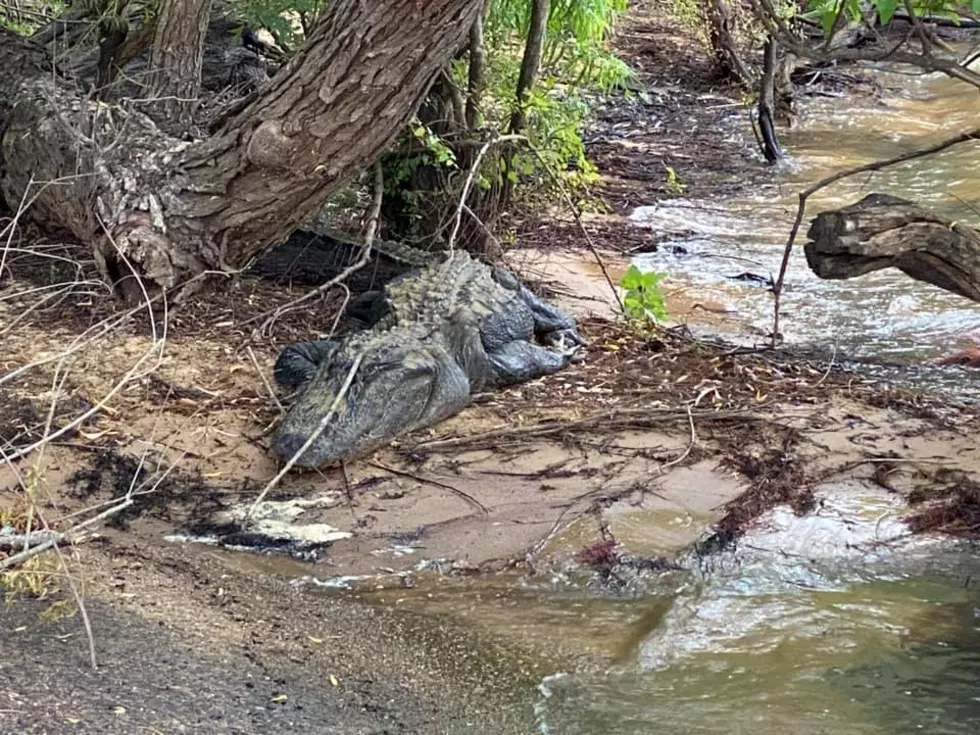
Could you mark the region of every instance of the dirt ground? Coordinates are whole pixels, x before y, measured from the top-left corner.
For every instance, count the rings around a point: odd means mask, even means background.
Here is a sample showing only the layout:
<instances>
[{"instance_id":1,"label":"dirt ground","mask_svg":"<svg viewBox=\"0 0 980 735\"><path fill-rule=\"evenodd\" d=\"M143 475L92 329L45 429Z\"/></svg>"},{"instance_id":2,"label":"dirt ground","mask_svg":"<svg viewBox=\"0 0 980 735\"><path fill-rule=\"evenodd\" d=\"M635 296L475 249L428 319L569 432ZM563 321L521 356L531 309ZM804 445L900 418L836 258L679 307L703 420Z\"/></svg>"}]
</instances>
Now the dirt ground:
<instances>
[{"instance_id":1,"label":"dirt ground","mask_svg":"<svg viewBox=\"0 0 980 735\"><path fill-rule=\"evenodd\" d=\"M906 495L919 528L970 535L980 531L977 443L980 411L944 398L884 388L868 378L780 351L748 351L688 338L682 329L640 335L617 320L615 304L577 224L559 217L525 225L510 263L579 317L589 344L584 360L551 377L478 398L464 413L344 468L288 475L259 510L266 545L278 539L307 560L233 552L189 539L239 546L253 542L234 523L278 469L267 453L269 433L279 416L270 370L280 347L332 323L337 303L329 298L269 323L269 313L300 291L245 276L223 285L222 297L152 314L113 312L77 250L51 242L43 259L13 250L6 263L15 276L0 295L0 440L5 456L26 451L43 437L62 431L48 446L0 469L0 517L23 523L27 487L44 522L62 529L129 498L134 502L75 547L71 565L81 572L102 669L86 673L87 645L79 617L48 624L36 618L44 603L20 602L0 617L0 730L15 732L346 732L528 732L533 684L560 666L560 653L545 658L446 619L418 617L334 593L315 594L291 580L369 576L373 586L411 585L427 568L451 575L517 569L529 575L568 564L613 536L628 544L630 514L647 510L666 520L629 549L650 559L667 558L713 531L718 542L737 536L760 512L782 501L806 513L821 486L857 478ZM734 131L719 135L722 117L740 102L716 81L683 31L655 17L656 3L638 3L615 42L638 71L645 99L612 99L602 111L589 148L605 178L600 193L611 212L585 221L614 280L632 252L655 246L649 232L631 229L624 218L633 206L665 197L663 169L684 162L689 195L720 197L767 175L750 143ZM693 304L678 303L672 314L697 314Z\"/></svg>"}]
</instances>

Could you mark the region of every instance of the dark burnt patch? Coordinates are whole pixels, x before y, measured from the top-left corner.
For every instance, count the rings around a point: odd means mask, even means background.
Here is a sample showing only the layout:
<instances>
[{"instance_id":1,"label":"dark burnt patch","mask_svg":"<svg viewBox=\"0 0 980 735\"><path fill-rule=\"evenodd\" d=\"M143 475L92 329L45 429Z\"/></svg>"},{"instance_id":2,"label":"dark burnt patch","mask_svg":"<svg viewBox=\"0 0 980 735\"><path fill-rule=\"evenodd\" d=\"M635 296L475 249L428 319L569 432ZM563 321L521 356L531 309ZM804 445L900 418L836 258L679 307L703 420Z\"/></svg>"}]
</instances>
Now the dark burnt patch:
<instances>
[{"instance_id":1,"label":"dark burnt patch","mask_svg":"<svg viewBox=\"0 0 980 735\"><path fill-rule=\"evenodd\" d=\"M114 449L103 449L96 453L88 467L75 471L67 480L72 493L78 499L113 499L119 503L128 496L133 500L132 505L111 516L108 523L117 528L126 529L131 521L145 515L171 522L179 522L191 518L209 517L226 506L222 498L229 490L206 483L199 474L170 469L170 465L161 457L149 455L142 458L122 453Z\"/></svg>"},{"instance_id":2,"label":"dark burnt patch","mask_svg":"<svg viewBox=\"0 0 980 735\"><path fill-rule=\"evenodd\" d=\"M62 429L92 406L85 397L75 394L59 399L49 425L48 420L50 409L49 402L40 400L29 395L19 394L11 391L6 393L0 392L0 449L8 455L25 448L41 440L47 431L49 435ZM69 439L75 436L79 427L75 427L60 435L60 439ZM87 422L82 422L79 426L84 426Z\"/></svg>"}]
</instances>

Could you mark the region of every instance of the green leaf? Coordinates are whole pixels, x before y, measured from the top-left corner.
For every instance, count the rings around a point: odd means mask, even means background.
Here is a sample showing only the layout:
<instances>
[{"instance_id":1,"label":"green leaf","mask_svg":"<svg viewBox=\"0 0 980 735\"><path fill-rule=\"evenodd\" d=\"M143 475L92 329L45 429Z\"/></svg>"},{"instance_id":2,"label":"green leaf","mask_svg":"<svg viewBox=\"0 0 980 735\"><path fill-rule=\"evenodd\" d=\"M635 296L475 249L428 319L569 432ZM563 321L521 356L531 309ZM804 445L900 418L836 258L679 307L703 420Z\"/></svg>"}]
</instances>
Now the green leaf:
<instances>
[{"instance_id":1,"label":"green leaf","mask_svg":"<svg viewBox=\"0 0 980 735\"><path fill-rule=\"evenodd\" d=\"M820 18L821 27L825 38L831 35L837 16L836 8L829 6L823 12Z\"/></svg>"},{"instance_id":2,"label":"green leaf","mask_svg":"<svg viewBox=\"0 0 980 735\"><path fill-rule=\"evenodd\" d=\"M642 282L642 272L638 269L636 265L631 265L627 270L621 279L620 284L625 290L632 290L637 288Z\"/></svg>"},{"instance_id":3,"label":"green leaf","mask_svg":"<svg viewBox=\"0 0 980 735\"><path fill-rule=\"evenodd\" d=\"M877 0L875 4L880 20L883 25L887 25L891 20L900 4L900 0Z\"/></svg>"}]
</instances>

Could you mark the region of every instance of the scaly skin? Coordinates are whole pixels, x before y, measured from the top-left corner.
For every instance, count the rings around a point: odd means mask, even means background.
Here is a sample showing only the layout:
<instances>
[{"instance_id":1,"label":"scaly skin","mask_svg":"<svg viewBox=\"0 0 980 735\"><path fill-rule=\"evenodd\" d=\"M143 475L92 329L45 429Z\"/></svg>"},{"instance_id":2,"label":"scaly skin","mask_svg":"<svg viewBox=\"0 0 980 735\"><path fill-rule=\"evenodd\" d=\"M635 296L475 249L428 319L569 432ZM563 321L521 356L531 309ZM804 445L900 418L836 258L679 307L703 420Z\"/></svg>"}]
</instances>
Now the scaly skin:
<instances>
[{"instance_id":1,"label":"scaly skin","mask_svg":"<svg viewBox=\"0 0 980 735\"><path fill-rule=\"evenodd\" d=\"M302 388L296 400L274 436L274 452L285 461L293 457L316 430L332 406L359 354L362 359L353 381L325 430L295 463L309 467L366 454L402 434L428 426L456 413L469 404L471 392L522 382L560 370L583 341L570 317L532 295L510 272L475 262L463 251L392 282L373 298L362 299L358 308L370 316L371 328L339 339L300 343L284 349L276 365L276 381L285 386ZM533 343L536 336L553 349Z\"/></svg>"}]
</instances>

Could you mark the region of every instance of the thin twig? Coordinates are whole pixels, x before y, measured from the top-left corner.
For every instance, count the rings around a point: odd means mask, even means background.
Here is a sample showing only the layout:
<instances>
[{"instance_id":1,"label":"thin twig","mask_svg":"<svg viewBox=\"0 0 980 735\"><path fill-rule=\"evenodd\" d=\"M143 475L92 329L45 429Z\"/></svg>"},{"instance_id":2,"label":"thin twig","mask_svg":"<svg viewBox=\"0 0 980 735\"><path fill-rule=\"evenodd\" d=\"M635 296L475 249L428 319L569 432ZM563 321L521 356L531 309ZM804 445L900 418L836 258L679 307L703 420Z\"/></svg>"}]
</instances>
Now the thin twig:
<instances>
[{"instance_id":1,"label":"thin twig","mask_svg":"<svg viewBox=\"0 0 980 735\"><path fill-rule=\"evenodd\" d=\"M661 472L684 461L697 443L697 439L692 411L690 406L687 406L687 415L689 423L690 433L690 440L687 447L680 456L666 463L660 467Z\"/></svg>"},{"instance_id":2,"label":"thin twig","mask_svg":"<svg viewBox=\"0 0 980 735\"><path fill-rule=\"evenodd\" d=\"M318 296L345 280L348 276L364 267L370 260L373 244L378 224L383 197L384 184L381 163L375 163L375 185L373 205L368 222L361 256L358 261L345 269L335 277L311 291L284 305L277 307L261 326L260 333L267 333L273 323L284 313L292 309L299 304Z\"/></svg>"},{"instance_id":3,"label":"thin twig","mask_svg":"<svg viewBox=\"0 0 980 735\"><path fill-rule=\"evenodd\" d=\"M266 485L250 507L244 518L244 524L247 525L251 516L257 507L267 495L292 468L300 458L319 437L323 432L333 417L338 407L345 397L362 362L364 354L360 352L355 359L340 390L328 410L315 429L296 453L288 460L284 466Z\"/></svg>"},{"instance_id":4,"label":"thin twig","mask_svg":"<svg viewBox=\"0 0 980 735\"><path fill-rule=\"evenodd\" d=\"M247 352L260 378L272 399L278 408L281 415L285 412L283 407L260 365L259 364L253 351L251 346L247 346Z\"/></svg>"},{"instance_id":5,"label":"thin twig","mask_svg":"<svg viewBox=\"0 0 980 735\"><path fill-rule=\"evenodd\" d=\"M90 619L81 593L76 585L63 554L56 543L52 548L59 561L63 572L73 596L78 610L83 622L83 626L86 632L91 666L93 670L98 670L98 665L94 635Z\"/></svg>"},{"instance_id":6,"label":"thin twig","mask_svg":"<svg viewBox=\"0 0 980 735\"><path fill-rule=\"evenodd\" d=\"M93 325L77 336L73 340L63 351L55 355L38 359L14 369L0 376L1 385L34 368L61 361L75 353L96 342L139 311L148 307L147 303L141 302L123 312L107 318ZM227 277L234 274L234 272L208 270L194 275L184 282L175 286L172 290L186 288L207 277L217 275ZM167 292L161 291L150 298L150 304L165 298Z\"/></svg>"},{"instance_id":7,"label":"thin twig","mask_svg":"<svg viewBox=\"0 0 980 735\"><path fill-rule=\"evenodd\" d=\"M64 534L52 531L37 530L21 534L7 535L0 535L0 549L18 551L20 551L31 548L31 544L52 542L59 543L65 540Z\"/></svg>"},{"instance_id":8,"label":"thin twig","mask_svg":"<svg viewBox=\"0 0 980 735\"><path fill-rule=\"evenodd\" d=\"M483 158L491 147L502 143L520 141L527 142L527 138L523 135L511 134L509 135L502 135L488 141L481 147L471 167L461 193L454 220L454 226L449 239L447 248L450 253L454 251L455 243L461 224L462 216L470 190Z\"/></svg>"},{"instance_id":9,"label":"thin twig","mask_svg":"<svg viewBox=\"0 0 980 735\"><path fill-rule=\"evenodd\" d=\"M99 514L78 524L64 534L66 542L75 543L74 537L83 530L120 512L133 504L133 499L127 499ZM32 557L56 546L60 542L53 538L43 543L32 547L28 550L12 556L0 561L0 572L15 567Z\"/></svg>"},{"instance_id":10,"label":"thin twig","mask_svg":"<svg viewBox=\"0 0 980 735\"><path fill-rule=\"evenodd\" d=\"M102 411L113 397L132 381L143 364L147 360L155 353L162 349L162 344L154 343L129 371L93 406L60 428L49 436L43 437L36 442L26 447L18 449L9 455L8 462L26 456L37 449L65 434L74 430L92 416Z\"/></svg>"},{"instance_id":11,"label":"thin twig","mask_svg":"<svg viewBox=\"0 0 980 735\"><path fill-rule=\"evenodd\" d=\"M831 358L825 371L821 377L813 386L819 386L827 379L836 363L837 348L839 348L836 341L833 346L833 350Z\"/></svg>"},{"instance_id":12,"label":"thin twig","mask_svg":"<svg viewBox=\"0 0 980 735\"><path fill-rule=\"evenodd\" d=\"M590 234L583 223L581 210L572 198L565 185L553 170L539 150L529 143L529 147L549 176L559 189L575 220L606 281L622 315L626 318L626 310L622 299L616 287L609 274L604 261L599 252Z\"/></svg>"},{"instance_id":13,"label":"thin twig","mask_svg":"<svg viewBox=\"0 0 980 735\"><path fill-rule=\"evenodd\" d=\"M373 466L397 476L408 478L413 480L422 484L428 484L452 492L469 504L473 506L485 515L489 515L489 509L473 496L451 485L405 471L396 469L382 464L375 461L367 463Z\"/></svg>"},{"instance_id":14,"label":"thin twig","mask_svg":"<svg viewBox=\"0 0 980 735\"><path fill-rule=\"evenodd\" d=\"M430 440L408 445L404 448L413 452L422 451L433 451L464 446L483 441L510 439L526 439L530 437L541 437L601 427L606 428L616 428L635 425L640 422L662 424L687 418L697 418L703 421L717 421L737 419L744 421L771 421L771 419L749 411L739 410L716 411L712 410L696 411L690 409L683 411L674 409L658 410L643 407L595 412L581 419L570 421L554 419L523 426L505 426L470 435Z\"/></svg>"}]
</instances>

